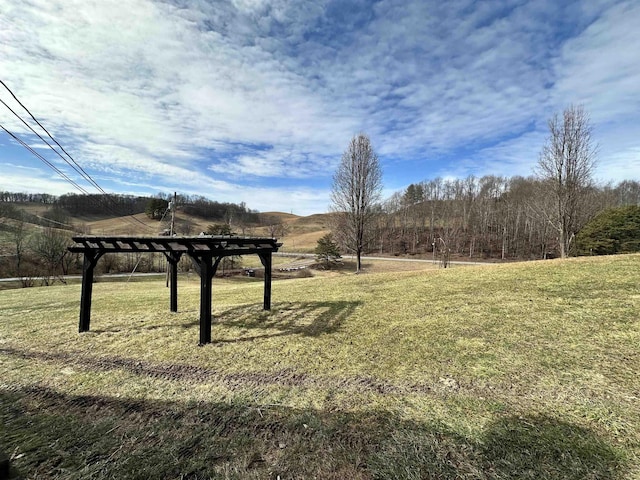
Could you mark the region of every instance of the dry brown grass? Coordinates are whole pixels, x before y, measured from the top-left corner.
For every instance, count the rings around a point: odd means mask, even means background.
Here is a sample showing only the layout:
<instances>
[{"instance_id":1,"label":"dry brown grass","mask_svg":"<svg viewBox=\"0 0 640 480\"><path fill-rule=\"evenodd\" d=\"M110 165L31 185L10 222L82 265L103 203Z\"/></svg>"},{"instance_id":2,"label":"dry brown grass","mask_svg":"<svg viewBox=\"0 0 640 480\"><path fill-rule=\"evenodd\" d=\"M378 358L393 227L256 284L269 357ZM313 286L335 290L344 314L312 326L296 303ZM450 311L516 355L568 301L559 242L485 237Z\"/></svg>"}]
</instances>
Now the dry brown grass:
<instances>
[{"instance_id":1,"label":"dry brown grass","mask_svg":"<svg viewBox=\"0 0 640 480\"><path fill-rule=\"evenodd\" d=\"M288 225L288 233L280 239L284 244L282 250L292 252L313 252L318 239L328 231L326 215L313 215L309 217L304 217L278 212L269 212L260 215L264 216L271 216ZM162 224L156 220L149 220L145 214L136 214L134 219L122 217L91 220L83 219L82 223L84 223L89 227L92 234L99 235L147 235L160 233L163 227L166 227L166 222ZM194 233L207 230L208 226L213 222L196 217L180 214L180 220L190 222ZM248 234L256 236L270 236L269 229L265 226L255 226L250 228ZM138 220L149 227L146 229L137 222ZM82 219L74 219L77 223Z\"/></svg>"},{"instance_id":2,"label":"dry brown grass","mask_svg":"<svg viewBox=\"0 0 640 480\"><path fill-rule=\"evenodd\" d=\"M259 214L263 218L271 218L275 219L280 222L285 223L289 223L297 221L301 217L293 214L281 212L263 212Z\"/></svg>"}]
</instances>

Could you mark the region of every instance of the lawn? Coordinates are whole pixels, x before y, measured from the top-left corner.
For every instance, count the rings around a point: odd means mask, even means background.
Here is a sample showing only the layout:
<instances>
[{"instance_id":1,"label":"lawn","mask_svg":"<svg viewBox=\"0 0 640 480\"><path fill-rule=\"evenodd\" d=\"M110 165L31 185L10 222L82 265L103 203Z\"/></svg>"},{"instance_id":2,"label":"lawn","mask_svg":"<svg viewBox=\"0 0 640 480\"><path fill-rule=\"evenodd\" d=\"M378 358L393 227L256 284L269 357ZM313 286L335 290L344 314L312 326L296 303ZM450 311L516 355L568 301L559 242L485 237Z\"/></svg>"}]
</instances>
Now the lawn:
<instances>
[{"instance_id":1,"label":"lawn","mask_svg":"<svg viewBox=\"0 0 640 480\"><path fill-rule=\"evenodd\" d=\"M97 283L94 287L91 333L77 334L80 288L74 285L0 291L0 449L10 456L15 470L29 478L315 478L398 479L447 478L499 479L508 478L599 479L640 478L640 254L434 270L354 274L276 281L273 285L273 309L261 311L262 283L214 280L212 344L198 348L199 283L196 278L179 284L179 313L170 313L164 281Z\"/></svg>"}]
</instances>

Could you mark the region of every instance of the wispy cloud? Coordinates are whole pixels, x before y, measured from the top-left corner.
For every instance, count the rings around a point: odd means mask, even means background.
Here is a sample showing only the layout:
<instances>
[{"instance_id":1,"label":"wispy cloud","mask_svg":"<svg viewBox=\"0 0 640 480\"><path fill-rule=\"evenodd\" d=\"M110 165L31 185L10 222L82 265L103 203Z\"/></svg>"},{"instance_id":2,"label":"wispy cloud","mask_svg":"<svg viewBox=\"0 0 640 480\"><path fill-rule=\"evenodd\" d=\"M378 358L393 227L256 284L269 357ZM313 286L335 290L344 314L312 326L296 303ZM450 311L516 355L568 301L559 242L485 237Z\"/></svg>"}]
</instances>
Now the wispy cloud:
<instances>
[{"instance_id":1,"label":"wispy cloud","mask_svg":"<svg viewBox=\"0 0 640 480\"><path fill-rule=\"evenodd\" d=\"M369 133L382 161L387 184L397 188L430 175L527 174L537 159L549 116L572 102L583 103L592 116L601 146L601 178L617 178L624 158L637 163L640 67L637 26L640 22L640 7L635 1L563 2L541 1L474 2L467 0L444 2L395 0L365 1L285 1L235 0L231 2L129 2L64 0L0 1L0 75L82 163L117 189L134 183L154 191L168 187L230 201L245 201L253 208L272 211L276 205L306 205L306 214L327 208L331 176L350 137L361 130ZM0 122L23 134L26 130L2 110ZM0 188L12 188L4 176ZM4 91L0 98L11 101Z\"/></svg>"}]
</instances>

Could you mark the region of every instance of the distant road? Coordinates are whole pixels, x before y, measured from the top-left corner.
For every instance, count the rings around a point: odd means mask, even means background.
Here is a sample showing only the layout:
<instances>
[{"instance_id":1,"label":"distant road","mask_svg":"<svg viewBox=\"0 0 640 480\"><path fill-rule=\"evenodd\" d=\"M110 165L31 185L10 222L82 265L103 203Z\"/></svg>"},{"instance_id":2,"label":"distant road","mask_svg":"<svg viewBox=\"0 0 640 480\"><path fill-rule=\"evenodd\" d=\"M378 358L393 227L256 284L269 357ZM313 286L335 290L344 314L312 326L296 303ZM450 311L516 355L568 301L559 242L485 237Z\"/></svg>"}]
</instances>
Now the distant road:
<instances>
[{"instance_id":1,"label":"distant road","mask_svg":"<svg viewBox=\"0 0 640 480\"><path fill-rule=\"evenodd\" d=\"M435 261L428 259L424 259L392 257L361 256L362 261L368 260L381 261L415 262L413 263L428 263L430 264L439 263L438 259ZM287 252L277 252L273 254L277 256L302 257L315 257L316 254ZM490 265L497 264L494 262L450 261L449 263L453 265ZM342 258L353 260L357 257L353 255L344 255Z\"/></svg>"},{"instance_id":2,"label":"distant road","mask_svg":"<svg viewBox=\"0 0 640 480\"><path fill-rule=\"evenodd\" d=\"M363 256L361 260L408 262L434 264L433 260L408 258L388 257ZM119 278L132 276L136 277L153 276L166 276L166 272L152 272L150 273L121 273L101 275L96 275L95 278ZM315 258L315 254L287 252L275 252L274 256L295 257ZM495 262L478 262L456 261L450 261L450 265L495 265ZM18 277L0 278L0 282L16 282L22 279ZM83 275L65 275L64 279L81 279ZM354 260L356 256L350 255L344 255L342 258ZM436 259L436 263L440 263Z\"/></svg>"},{"instance_id":3,"label":"distant road","mask_svg":"<svg viewBox=\"0 0 640 480\"><path fill-rule=\"evenodd\" d=\"M95 275L94 278L117 278L128 277L131 275L135 277L154 276L166 276L166 272L153 272L149 273L119 273L113 274ZM15 282L23 280L21 277L13 277L11 278L0 278L0 282ZM81 279L83 275L64 275L63 277L66 281L66 279ZM33 276L34 280L38 280L39 277L34 277Z\"/></svg>"}]
</instances>

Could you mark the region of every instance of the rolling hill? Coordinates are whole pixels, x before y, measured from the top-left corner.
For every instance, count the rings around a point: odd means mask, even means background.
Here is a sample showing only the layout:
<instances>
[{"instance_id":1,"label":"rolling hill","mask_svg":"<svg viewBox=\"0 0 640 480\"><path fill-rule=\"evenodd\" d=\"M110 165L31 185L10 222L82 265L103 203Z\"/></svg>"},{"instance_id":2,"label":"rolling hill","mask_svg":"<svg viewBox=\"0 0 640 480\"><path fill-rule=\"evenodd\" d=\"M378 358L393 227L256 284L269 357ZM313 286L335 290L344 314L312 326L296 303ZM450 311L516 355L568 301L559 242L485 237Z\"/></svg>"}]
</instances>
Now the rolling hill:
<instances>
[{"instance_id":1,"label":"rolling hill","mask_svg":"<svg viewBox=\"0 0 640 480\"><path fill-rule=\"evenodd\" d=\"M263 236L270 236L269 224L276 222L286 225L286 234L279 239L284 243L281 251L313 253L317 241L320 237L328 232L328 214L317 214L306 217L299 216L281 212L267 212L260 214L261 224L256 224L243 226L232 224L233 231L239 234ZM162 222L150 219L143 213L133 215L115 217L110 215L70 216L67 223L74 226L75 230L95 235L158 235L169 228L169 215ZM206 231L209 225L221 222L190 215L178 211L176 218L176 232L187 234L197 234L202 231ZM57 227L61 226L52 222L48 222L41 217L51 206L41 204L16 204L17 208L42 219L42 224ZM32 225L28 228L41 228L36 225Z\"/></svg>"}]
</instances>

